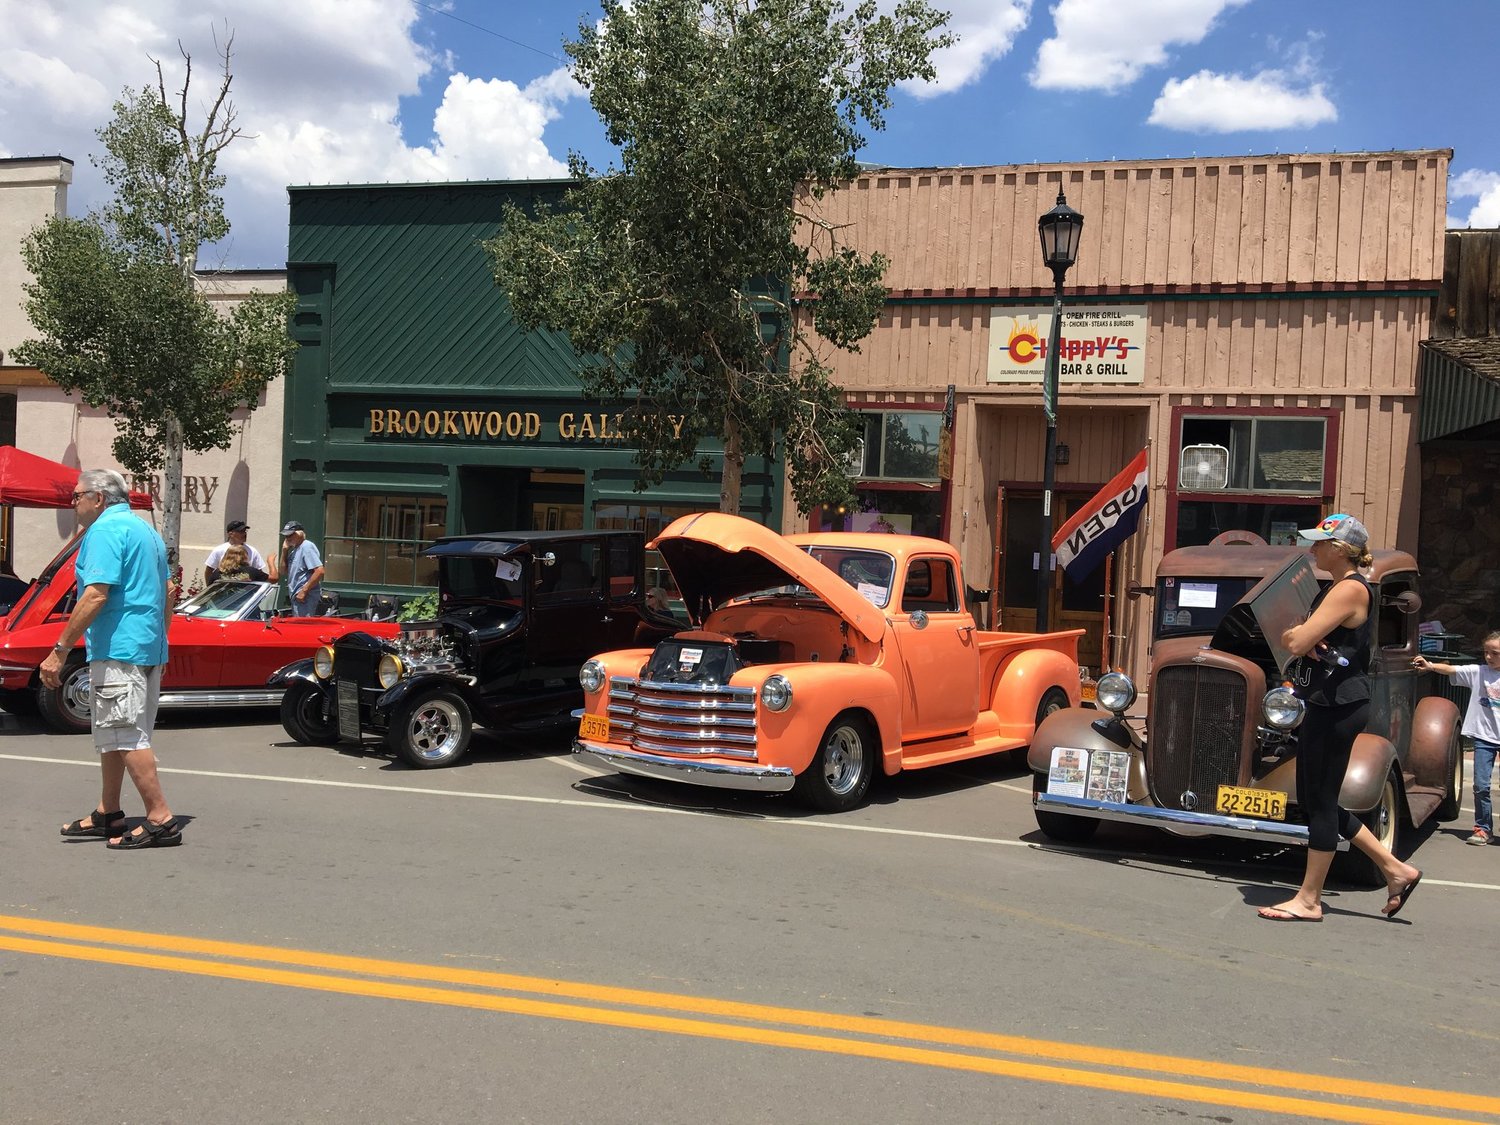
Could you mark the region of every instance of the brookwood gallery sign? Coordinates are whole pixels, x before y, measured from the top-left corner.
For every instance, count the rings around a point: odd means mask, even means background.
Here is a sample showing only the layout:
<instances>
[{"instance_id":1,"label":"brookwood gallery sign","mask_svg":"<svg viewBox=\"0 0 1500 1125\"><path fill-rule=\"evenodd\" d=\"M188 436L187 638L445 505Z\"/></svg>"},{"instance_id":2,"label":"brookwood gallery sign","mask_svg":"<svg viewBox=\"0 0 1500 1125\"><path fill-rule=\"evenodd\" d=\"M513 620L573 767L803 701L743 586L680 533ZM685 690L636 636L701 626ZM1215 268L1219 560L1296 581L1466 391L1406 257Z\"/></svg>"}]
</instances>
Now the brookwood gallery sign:
<instances>
[{"instance_id":1,"label":"brookwood gallery sign","mask_svg":"<svg viewBox=\"0 0 1500 1125\"><path fill-rule=\"evenodd\" d=\"M679 437L685 417L677 415L634 415L623 412L563 412L550 419L536 411L484 409L402 408L372 408L367 411L366 436L384 439L498 441L504 442L563 443L629 441L650 427L667 426Z\"/></svg>"}]
</instances>

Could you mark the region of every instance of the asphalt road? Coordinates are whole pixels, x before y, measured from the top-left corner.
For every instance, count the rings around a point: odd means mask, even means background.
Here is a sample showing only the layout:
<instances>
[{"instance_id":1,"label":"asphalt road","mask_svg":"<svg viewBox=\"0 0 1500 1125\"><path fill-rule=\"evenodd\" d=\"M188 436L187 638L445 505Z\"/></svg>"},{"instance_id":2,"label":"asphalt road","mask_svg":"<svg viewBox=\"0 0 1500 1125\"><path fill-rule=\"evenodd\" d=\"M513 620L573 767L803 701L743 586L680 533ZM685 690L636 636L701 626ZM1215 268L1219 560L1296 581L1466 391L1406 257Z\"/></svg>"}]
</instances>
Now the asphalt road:
<instances>
[{"instance_id":1,"label":"asphalt road","mask_svg":"<svg viewBox=\"0 0 1500 1125\"><path fill-rule=\"evenodd\" d=\"M1253 908L1282 899L1300 874L1301 855L1240 841L1190 841L1108 824L1087 849L1049 845L1034 829L1026 778L1004 760L909 775L878 787L868 808L840 816L810 816L783 798L680 788L608 775L566 755L566 738L487 739L457 768L415 772L371 752L294 747L267 714L171 715L157 736L164 783L175 813L190 820L181 849L121 853L56 834L97 797L97 766L88 737L57 736L7 716L0 728L0 787L8 827L0 835L0 1122L930 1122L1499 1120L1500 1003L1492 936L1500 900L1500 850L1464 846L1464 819L1408 841L1425 880L1397 921L1381 918L1382 892L1335 886L1322 925L1259 922ZM126 814L142 813L127 783Z\"/></svg>"}]
</instances>

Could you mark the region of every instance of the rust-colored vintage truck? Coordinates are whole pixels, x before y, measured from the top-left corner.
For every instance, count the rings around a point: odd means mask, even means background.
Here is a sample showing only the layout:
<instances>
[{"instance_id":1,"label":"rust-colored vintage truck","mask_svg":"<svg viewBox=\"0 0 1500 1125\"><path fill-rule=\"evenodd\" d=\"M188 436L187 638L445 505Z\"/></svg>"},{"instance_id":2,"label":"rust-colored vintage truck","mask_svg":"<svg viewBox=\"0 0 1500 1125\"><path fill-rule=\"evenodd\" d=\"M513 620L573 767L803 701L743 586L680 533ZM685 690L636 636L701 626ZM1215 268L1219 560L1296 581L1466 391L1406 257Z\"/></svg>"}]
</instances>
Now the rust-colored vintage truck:
<instances>
[{"instance_id":1,"label":"rust-colored vintage truck","mask_svg":"<svg viewBox=\"0 0 1500 1125\"><path fill-rule=\"evenodd\" d=\"M1314 595L1330 576L1314 569L1304 548L1265 545L1249 532L1235 532L1222 544L1178 548L1162 558L1154 590L1152 655L1145 725L1125 717L1138 695L1128 676L1110 672L1097 682L1097 710L1060 710L1043 724L1029 750L1037 825L1050 838L1076 843L1087 841L1103 820L1151 825L1185 836L1232 836L1306 846L1307 830L1296 790L1297 729L1305 707L1285 683L1290 655L1279 646L1282 630L1303 620ZM1360 816L1387 848L1397 850L1400 827L1459 816L1464 776L1457 707L1437 694L1436 676L1412 669L1418 650L1418 570L1415 558L1404 551L1380 550L1366 576L1375 593L1370 715L1365 731L1355 740L1339 803ZM1385 878L1365 857L1341 843L1337 864L1341 877L1380 886Z\"/></svg>"},{"instance_id":2,"label":"rust-colored vintage truck","mask_svg":"<svg viewBox=\"0 0 1500 1125\"><path fill-rule=\"evenodd\" d=\"M981 631L964 605L960 560L953 546L937 540L891 534L814 533L784 537L746 519L718 512L682 516L654 542L679 586L694 627L647 647L608 652L585 663L579 676L586 696L574 751L621 772L725 788L791 793L820 811L843 811L863 803L876 770L886 775L1024 748L1047 713L1079 703L1078 629L1037 635Z\"/></svg>"}]
</instances>

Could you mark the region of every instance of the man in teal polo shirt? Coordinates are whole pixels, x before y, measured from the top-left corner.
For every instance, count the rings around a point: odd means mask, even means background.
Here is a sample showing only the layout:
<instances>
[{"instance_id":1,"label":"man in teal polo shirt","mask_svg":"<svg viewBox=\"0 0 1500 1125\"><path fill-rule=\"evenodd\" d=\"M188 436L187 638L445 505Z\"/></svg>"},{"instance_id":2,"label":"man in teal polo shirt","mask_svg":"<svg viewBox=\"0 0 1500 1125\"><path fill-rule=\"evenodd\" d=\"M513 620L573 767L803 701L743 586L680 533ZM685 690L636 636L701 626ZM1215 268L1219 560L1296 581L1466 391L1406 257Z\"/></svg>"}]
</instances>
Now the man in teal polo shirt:
<instances>
[{"instance_id":1,"label":"man in teal polo shirt","mask_svg":"<svg viewBox=\"0 0 1500 1125\"><path fill-rule=\"evenodd\" d=\"M90 671L92 730L103 776L102 799L95 811L61 828L64 836L109 837L108 848L123 849L175 846L182 842L181 826L165 803L151 746L163 668L167 661L168 573L165 545L155 529L129 512L127 485L119 473L107 470L82 471L71 501L85 531L76 559L78 599L58 642L39 670L43 683L56 689L66 657L82 635L86 637ZM127 771L145 806L145 823L125 833L121 799L123 780Z\"/></svg>"}]
</instances>

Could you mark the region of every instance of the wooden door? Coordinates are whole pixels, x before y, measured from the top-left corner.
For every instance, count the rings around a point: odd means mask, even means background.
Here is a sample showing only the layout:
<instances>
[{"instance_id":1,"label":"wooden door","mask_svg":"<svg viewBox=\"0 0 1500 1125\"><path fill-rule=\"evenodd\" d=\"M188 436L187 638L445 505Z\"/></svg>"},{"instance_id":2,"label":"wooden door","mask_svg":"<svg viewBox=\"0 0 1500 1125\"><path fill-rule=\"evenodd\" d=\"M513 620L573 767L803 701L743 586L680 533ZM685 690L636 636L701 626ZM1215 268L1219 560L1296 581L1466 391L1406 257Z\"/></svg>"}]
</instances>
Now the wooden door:
<instances>
[{"instance_id":1,"label":"wooden door","mask_svg":"<svg viewBox=\"0 0 1500 1125\"><path fill-rule=\"evenodd\" d=\"M1001 571L1004 576L999 628L1005 631L1034 631L1036 626L1037 579L1036 568L1040 536L1041 494L1006 494L1002 503L1003 542ZM1048 616L1052 630L1081 628L1086 631L1079 641L1079 662L1097 676L1101 667L1105 569L1102 564L1080 584L1067 576L1060 568L1055 570L1049 593ZM1052 531L1053 535L1090 496L1068 496L1054 493Z\"/></svg>"}]
</instances>

